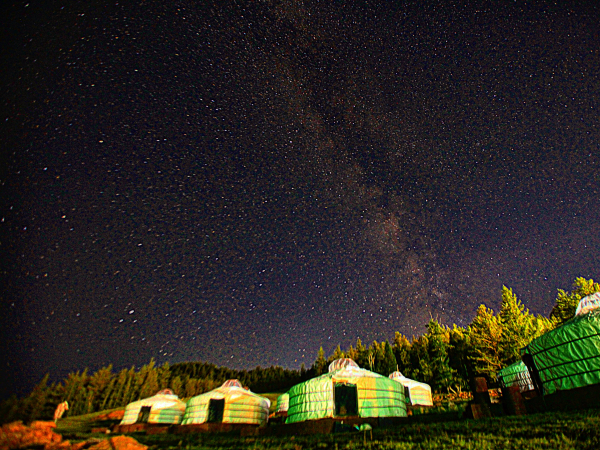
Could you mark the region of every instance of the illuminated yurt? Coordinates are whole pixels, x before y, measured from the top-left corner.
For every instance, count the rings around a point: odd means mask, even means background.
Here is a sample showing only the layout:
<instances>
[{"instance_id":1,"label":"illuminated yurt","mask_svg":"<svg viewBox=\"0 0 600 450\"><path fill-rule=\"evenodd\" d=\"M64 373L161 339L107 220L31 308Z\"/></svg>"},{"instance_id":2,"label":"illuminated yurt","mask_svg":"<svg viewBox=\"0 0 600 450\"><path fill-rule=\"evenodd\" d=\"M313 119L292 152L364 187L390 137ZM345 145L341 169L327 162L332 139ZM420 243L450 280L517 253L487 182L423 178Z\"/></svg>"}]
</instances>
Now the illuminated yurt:
<instances>
[{"instance_id":1,"label":"illuminated yurt","mask_svg":"<svg viewBox=\"0 0 600 450\"><path fill-rule=\"evenodd\" d=\"M514 385L519 385L519 392L525 392L533 390L534 388L530 373L527 367L522 360L520 360L498 371L498 380L502 388L507 388Z\"/></svg>"},{"instance_id":2,"label":"illuminated yurt","mask_svg":"<svg viewBox=\"0 0 600 450\"><path fill-rule=\"evenodd\" d=\"M294 386L288 391L289 399L288 415L285 423L292 423L324 418L351 417L371 418L378 417L407 417L406 402L403 386L388 378L361 368L353 360L344 358L333 361L329 366L329 371L325 374Z\"/></svg>"},{"instance_id":3,"label":"illuminated yurt","mask_svg":"<svg viewBox=\"0 0 600 450\"><path fill-rule=\"evenodd\" d=\"M169 389L160 390L155 396L133 402L127 405L120 425L130 425L136 423L161 424L179 424L186 408L186 403L182 401Z\"/></svg>"},{"instance_id":4,"label":"illuminated yurt","mask_svg":"<svg viewBox=\"0 0 600 450\"><path fill-rule=\"evenodd\" d=\"M523 359L528 366L533 378L546 396L557 391L573 389L600 383L600 292L581 299L574 317L557 328L548 332L532 341L523 351Z\"/></svg>"},{"instance_id":5,"label":"illuminated yurt","mask_svg":"<svg viewBox=\"0 0 600 450\"><path fill-rule=\"evenodd\" d=\"M398 382L407 388L408 388L410 404L414 406L418 405L421 406L433 406L431 388L428 384L420 382L404 377L402 373L398 371L396 371L389 375L389 378Z\"/></svg>"},{"instance_id":6,"label":"illuminated yurt","mask_svg":"<svg viewBox=\"0 0 600 450\"><path fill-rule=\"evenodd\" d=\"M276 412L279 413L284 413L288 411L289 405L289 394L287 393L283 393L285 394L280 395L277 400L277 407Z\"/></svg>"},{"instance_id":7,"label":"illuminated yurt","mask_svg":"<svg viewBox=\"0 0 600 450\"><path fill-rule=\"evenodd\" d=\"M270 400L266 398L253 393L247 389L243 388L239 380L228 380L220 387L209 392L194 397L189 400L181 424L186 425L206 423L223 423L264 425L268 420Z\"/></svg>"}]
</instances>

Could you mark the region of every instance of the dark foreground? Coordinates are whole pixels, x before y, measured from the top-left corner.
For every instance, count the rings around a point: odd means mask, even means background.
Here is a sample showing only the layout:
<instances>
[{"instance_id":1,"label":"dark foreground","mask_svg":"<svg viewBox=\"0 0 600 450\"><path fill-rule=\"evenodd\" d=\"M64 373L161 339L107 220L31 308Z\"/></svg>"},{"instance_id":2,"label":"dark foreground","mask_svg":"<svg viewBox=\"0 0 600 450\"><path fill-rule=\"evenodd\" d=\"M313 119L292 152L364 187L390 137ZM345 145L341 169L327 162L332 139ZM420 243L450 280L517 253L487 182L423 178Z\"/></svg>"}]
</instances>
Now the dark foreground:
<instances>
[{"instance_id":1,"label":"dark foreground","mask_svg":"<svg viewBox=\"0 0 600 450\"><path fill-rule=\"evenodd\" d=\"M131 434L135 439L153 449L184 449L189 450L212 449L291 449L295 450L310 449L429 449L565 449L600 449L600 409L591 409L582 411L542 413L525 416L506 416L480 420L466 419L441 422L415 422L391 427L374 429L371 437L370 432L346 432L300 436L256 436L244 437L231 433L211 434L207 433L189 434L163 434L147 435L143 433ZM64 430L65 438L77 438L77 433L72 430Z\"/></svg>"}]
</instances>

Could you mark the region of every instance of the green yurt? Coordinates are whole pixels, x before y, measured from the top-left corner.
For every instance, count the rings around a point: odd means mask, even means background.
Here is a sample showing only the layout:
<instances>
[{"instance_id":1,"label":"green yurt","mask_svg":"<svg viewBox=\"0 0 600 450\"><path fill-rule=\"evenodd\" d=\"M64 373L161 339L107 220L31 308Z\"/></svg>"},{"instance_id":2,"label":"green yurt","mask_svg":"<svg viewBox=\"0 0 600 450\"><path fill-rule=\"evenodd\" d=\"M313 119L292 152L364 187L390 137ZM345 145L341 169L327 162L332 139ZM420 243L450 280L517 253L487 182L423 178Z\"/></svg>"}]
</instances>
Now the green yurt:
<instances>
[{"instance_id":1,"label":"green yurt","mask_svg":"<svg viewBox=\"0 0 600 450\"><path fill-rule=\"evenodd\" d=\"M522 360L520 360L498 371L498 380L502 388L518 385L520 392L525 392L533 390L534 386L528 368Z\"/></svg>"},{"instance_id":2,"label":"green yurt","mask_svg":"<svg viewBox=\"0 0 600 450\"><path fill-rule=\"evenodd\" d=\"M283 413L288 411L289 405L289 394L287 393L283 393L285 394L280 395L277 400L277 407L276 412L279 413Z\"/></svg>"},{"instance_id":3,"label":"green yurt","mask_svg":"<svg viewBox=\"0 0 600 450\"><path fill-rule=\"evenodd\" d=\"M395 381L388 378L361 368L352 360L343 358L334 361L330 364L328 373L294 386L288 391L289 399L288 415L285 423L291 423L330 417L345 417L356 416L364 418L371 417L403 417L407 416L406 400L403 386Z\"/></svg>"},{"instance_id":4,"label":"green yurt","mask_svg":"<svg viewBox=\"0 0 600 450\"><path fill-rule=\"evenodd\" d=\"M410 404L414 406L433 406L431 388L428 384L420 382L404 377L402 373L398 371L396 371L389 375L390 379L397 381L407 388L408 388Z\"/></svg>"},{"instance_id":5,"label":"green yurt","mask_svg":"<svg viewBox=\"0 0 600 450\"><path fill-rule=\"evenodd\" d=\"M267 422L269 413L270 400L245 389L238 380L228 380L220 387L209 392L194 397L189 399L181 425L208 423L223 423L263 425Z\"/></svg>"},{"instance_id":6,"label":"green yurt","mask_svg":"<svg viewBox=\"0 0 600 450\"><path fill-rule=\"evenodd\" d=\"M567 390L600 383L600 307L600 292L581 300L578 310L579 314L555 329L546 333L533 341L524 349L523 358L532 373L532 378L540 384L544 394L548 395L560 390Z\"/></svg>"},{"instance_id":7,"label":"green yurt","mask_svg":"<svg viewBox=\"0 0 600 450\"><path fill-rule=\"evenodd\" d=\"M158 392L155 396L133 402L127 405L120 425L130 425L136 423L163 424L179 424L186 408L186 403L182 401L169 389L165 389Z\"/></svg>"}]
</instances>

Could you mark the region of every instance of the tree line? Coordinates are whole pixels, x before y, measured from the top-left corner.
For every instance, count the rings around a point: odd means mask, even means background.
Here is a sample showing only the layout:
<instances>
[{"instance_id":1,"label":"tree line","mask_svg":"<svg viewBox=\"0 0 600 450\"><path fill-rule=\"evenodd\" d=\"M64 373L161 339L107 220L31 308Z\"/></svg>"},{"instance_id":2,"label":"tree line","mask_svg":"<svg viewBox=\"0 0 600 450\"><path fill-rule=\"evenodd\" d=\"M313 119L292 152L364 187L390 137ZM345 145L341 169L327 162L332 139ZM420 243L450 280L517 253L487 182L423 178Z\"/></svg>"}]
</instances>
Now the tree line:
<instances>
[{"instance_id":1,"label":"tree line","mask_svg":"<svg viewBox=\"0 0 600 450\"><path fill-rule=\"evenodd\" d=\"M49 375L45 376L29 395L22 398L14 396L0 403L0 424L18 420L50 419L57 404L64 400L69 402L70 408L67 414L72 416L123 407L133 401L151 396L161 389L169 388L181 398L188 398L214 389L228 379L235 378L255 392L284 392L294 385L327 372L328 365L335 359L346 357L355 360L359 366L386 376L398 369L407 377L429 384L435 392L454 392L468 389L475 376L484 376L493 386L498 370L520 359L520 350L537 337L572 318L580 299L595 292L600 292L600 285L592 280L577 278L571 291L559 290L553 309L548 318L531 314L510 288L503 287L500 310L496 313L484 305L480 305L471 323L466 327L444 325L431 318L423 335L409 339L397 331L392 341L373 342L367 347L359 339L343 351L339 344L327 359L322 346L319 350L316 359L309 369L290 370L277 366L247 370L235 370L205 362L186 362L157 366L153 360L139 369L133 367L114 372L111 364L91 374L87 369L70 374L62 382L49 384Z\"/></svg>"}]
</instances>

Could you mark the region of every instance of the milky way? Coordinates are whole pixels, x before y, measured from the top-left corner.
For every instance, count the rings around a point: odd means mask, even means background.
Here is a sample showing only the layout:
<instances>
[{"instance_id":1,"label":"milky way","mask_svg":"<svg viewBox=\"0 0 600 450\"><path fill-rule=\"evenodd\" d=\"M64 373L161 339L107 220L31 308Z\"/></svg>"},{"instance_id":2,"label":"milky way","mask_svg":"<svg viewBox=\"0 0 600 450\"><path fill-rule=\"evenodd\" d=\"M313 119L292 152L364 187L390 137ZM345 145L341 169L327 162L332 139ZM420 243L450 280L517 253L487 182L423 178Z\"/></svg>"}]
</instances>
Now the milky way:
<instances>
[{"instance_id":1,"label":"milky way","mask_svg":"<svg viewBox=\"0 0 600 450\"><path fill-rule=\"evenodd\" d=\"M277 1L145 2L139 8L119 3L69 1L51 6L14 2L3 19L6 47L2 51L2 194L0 231L2 259L2 355L3 395L33 385L48 371L56 381L71 371L112 364L116 367L200 359L235 368L276 365L295 368L312 363L321 344L329 354L336 345L390 339L397 330L409 336L421 334L430 316L448 324L468 325L479 303L498 308L502 284L511 287L532 312L548 315L558 288L569 289L577 276L598 279L600 135L598 105L600 95L599 8L584 2L548 7L545 2L494 2L481 8L416 1L394 2Z\"/></svg>"}]
</instances>

